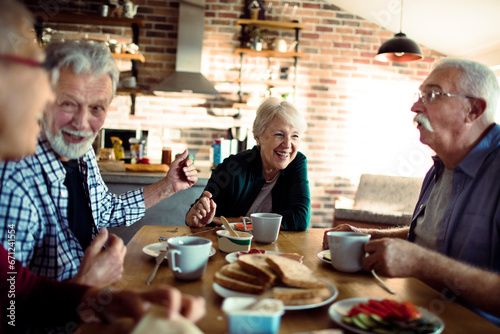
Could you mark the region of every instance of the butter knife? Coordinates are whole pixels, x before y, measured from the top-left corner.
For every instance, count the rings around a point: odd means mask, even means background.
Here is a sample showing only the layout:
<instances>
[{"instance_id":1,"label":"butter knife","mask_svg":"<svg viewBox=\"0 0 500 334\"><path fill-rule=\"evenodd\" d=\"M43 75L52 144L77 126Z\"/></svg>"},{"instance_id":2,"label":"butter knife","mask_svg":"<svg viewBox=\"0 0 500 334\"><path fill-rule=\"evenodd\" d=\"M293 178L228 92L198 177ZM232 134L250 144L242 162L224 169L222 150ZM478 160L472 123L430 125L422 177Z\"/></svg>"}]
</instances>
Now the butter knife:
<instances>
[{"instance_id":1,"label":"butter knife","mask_svg":"<svg viewBox=\"0 0 500 334\"><path fill-rule=\"evenodd\" d=\"M192 233L188 234L184 234L181 236L190 236L199 234L204 233L215 230L220 229L220 227L216 227L209 229ZM166 241L170 238L168 238L161 236L159 237L159 241Z\"/></svg>"},{"instance_id":2,"label":"butter knife","mask_svg":"<svg viewBox=\"0 0 500 334\"><path fill-rule=\"evenodd\" d=\"M396 292L392 289L376 274L374 270L371 270L371 272L373 276L380 284L380 285L390 293L392 294L396 294Z\"/></svg>"},{"instance_id":3,"label":"butter knife","mask_svg":"<svg viewBox=\"0 0 500 334\"><path fill-rule=\"evenodd\" d=\"M156 262L155 266L153 270L149 276L146 282L147 285L150 285L156 274L159 267L163 261L167 253L167 251L163 251L157 256L155 260Z\"/></svg>"}]
</instances>

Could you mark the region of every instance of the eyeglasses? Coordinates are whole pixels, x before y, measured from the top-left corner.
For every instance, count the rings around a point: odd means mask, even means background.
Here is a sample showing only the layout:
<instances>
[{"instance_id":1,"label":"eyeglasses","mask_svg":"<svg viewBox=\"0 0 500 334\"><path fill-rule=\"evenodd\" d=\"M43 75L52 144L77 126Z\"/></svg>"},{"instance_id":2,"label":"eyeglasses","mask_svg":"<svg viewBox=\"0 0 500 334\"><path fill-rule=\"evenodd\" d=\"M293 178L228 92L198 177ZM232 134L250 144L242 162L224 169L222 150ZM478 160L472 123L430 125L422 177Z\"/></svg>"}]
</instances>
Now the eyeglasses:
<instances>
[{"instance_id":1,"label":"eyeglasses","mask_svg":"<svg viewBox=\"0 0 500 334\"><path fill-rule=\"evenodd\" d=\"M26 58L8 54L0 54L0 59L1 59L21 64L32 67L40 67L46 69L47 69L47 67L46 63L37 61L33 59Z\"/></svg>"},{"instance_id":2,"label":"eyeglasses","mask_svg":"<svg viewBox=\"0 0 500 334\"><path fill-rule=\"evenodd\" d=\"M457 97L461 98L474 99L478 99L475 97L465 95L461 95L446 93L433 91L427 92L421 92L419 91L415 93L414 98L414 103L416 103L420 101L424 104L428 103L432 104L437 96Z\"/></svg>"},{"instance_id":3,"label":"eyeglasses","mask_svg":"<svg viewBox=\"0 0 500 334\"><path fill-rule=\"evenodd\" d=\"M58 69L47 62L42 62L32 59L13 55L7 54L0 54L0 59L24 65L35 68L40 68L44 69L47 73L50 81L53 87L58 76Z\"/></svg>"}]
</instances>

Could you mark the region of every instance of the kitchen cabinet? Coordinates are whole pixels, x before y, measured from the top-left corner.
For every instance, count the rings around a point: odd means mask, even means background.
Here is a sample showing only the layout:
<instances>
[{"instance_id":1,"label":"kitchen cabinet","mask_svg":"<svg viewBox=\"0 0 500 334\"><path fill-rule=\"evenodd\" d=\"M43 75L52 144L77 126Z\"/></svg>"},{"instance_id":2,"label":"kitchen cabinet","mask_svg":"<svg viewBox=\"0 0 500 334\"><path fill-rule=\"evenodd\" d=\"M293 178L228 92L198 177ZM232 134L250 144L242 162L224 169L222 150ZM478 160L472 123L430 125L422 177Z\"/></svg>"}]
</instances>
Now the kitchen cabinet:
<instances>
[{"instance_id":1,"label":"kitchen cabinet","mask_svg":"<svg viewBox=\"0 0 500 334\"><path fill-rule=\"evenodd\" d=\"M293 92L293 96L295 96L296 90L296 83L298 63L298 59L305 55L299 52L300 30L306 27L298 22L288 22L265 20L243 19L237 19L237 25L241 27L241 46L234 51L240 55L239 79L236 81L239 85L239 90L238 94L239 102L233 106L239 108L245 108L247 104L243 97L245 93L245 85L265 84L268 90L280 87L291 87ZM250 78L243 74L246 66L245 61L250 57L262 57L268 59L268 70L271 65L271 61L276 58L293 59L293 73L285 73L294 77L292 79L288 79L268 77L263 80L260 78ZM274 50L257 50L249 48L247 45L249 30L253 28L263 29L273 31L283 31L290 30L295 32L295 39L285 52Z\"/></svg>"},{"instance_id":2,"label":"kitchen cabinet","mask_svg":"<svg viewBox=\"0 0 500 334\"><path fill-rule=\"evenodd\" d=\"M52 23L78 25L101 26L124 27L130 27L132 31L132 43L139 45L139 36L140 28L142 28L146 25L142 19L132 18L105 17L92 15L79 15L67 13L59 13L51 16L44 16L40 15L36 17L35 28L38 39L41 43L43 35L44 25ZM145 57L140 53L113 53L113 57L118 60L131 60L131 70L132 76L136 78L136 82L138 82L138 75L137 62L145 62ZM130 95L132 103L131 106L131 114L135 114L135 102L136 94L144 92L142 90L133 88L118 88L116 93Z\"/></svg>"}]
</instances>

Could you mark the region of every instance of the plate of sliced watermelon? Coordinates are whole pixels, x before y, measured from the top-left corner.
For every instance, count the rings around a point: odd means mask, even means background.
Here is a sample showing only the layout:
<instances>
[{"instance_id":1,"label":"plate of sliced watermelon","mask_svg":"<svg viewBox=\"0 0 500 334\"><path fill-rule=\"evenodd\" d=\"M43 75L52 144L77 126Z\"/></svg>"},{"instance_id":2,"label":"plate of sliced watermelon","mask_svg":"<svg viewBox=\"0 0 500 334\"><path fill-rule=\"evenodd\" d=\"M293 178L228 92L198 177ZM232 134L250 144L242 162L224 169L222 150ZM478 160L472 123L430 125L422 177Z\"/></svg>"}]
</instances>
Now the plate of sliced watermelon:
<instances>
[{"instance_id":1,"label":"plate of sliced watermelon","mask_svg":"<svg viewBox=\"0 0 500 334\"><path fill-rule=\"evenodd\" d=\"M442 320L431 312L423 308L414 306L411 302L399 302L389 299L350 298L338 301L330 306L329 311L330 318L346 329L355 333L363 334L380 333L395 333L436 334L441 333L444 329L444 324Z\"/></svg>"}]
</instances>

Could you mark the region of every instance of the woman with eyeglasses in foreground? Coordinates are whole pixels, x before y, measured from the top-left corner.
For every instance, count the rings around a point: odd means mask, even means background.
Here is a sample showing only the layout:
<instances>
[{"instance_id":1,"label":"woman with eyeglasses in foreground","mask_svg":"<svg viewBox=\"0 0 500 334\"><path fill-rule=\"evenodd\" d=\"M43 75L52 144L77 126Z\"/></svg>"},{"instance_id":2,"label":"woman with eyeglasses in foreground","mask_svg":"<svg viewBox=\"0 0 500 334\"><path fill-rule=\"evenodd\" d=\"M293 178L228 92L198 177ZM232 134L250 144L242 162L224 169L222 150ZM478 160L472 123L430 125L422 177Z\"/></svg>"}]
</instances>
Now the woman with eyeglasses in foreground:
<instances>
[{"instance_id":1,"label":"woman with eyeglasses in foreground","mask_svg":"<svg viewBox=\"0 0 500 334\"><path fill-rule=\"evenodd\" d=\"M65 282L59 282L35 276L15 260L15 229L8 229L8 244L0 247L0 292L2 321L0 325L0 332L24 332L28 323L37 326L53 327L63 325L74 330L80 322L108 321L123 317L132 318L137 321L156 304L167 308L165 316L171 319L177 318L181 315L191 321L198 321L205 313L205 299L182 294L176 288L162 287L142 292L127 290L98 289ZM45 108L54 98L48 74L43 62L44 56L42 51L35 42L35 36L31 34L33 23L32 17L28 10L14 0L0 0L0 35L5 37L0 40L0 161L15 160L35 152L39 130L39 121Z\"/></svg>"}]
</instances>

